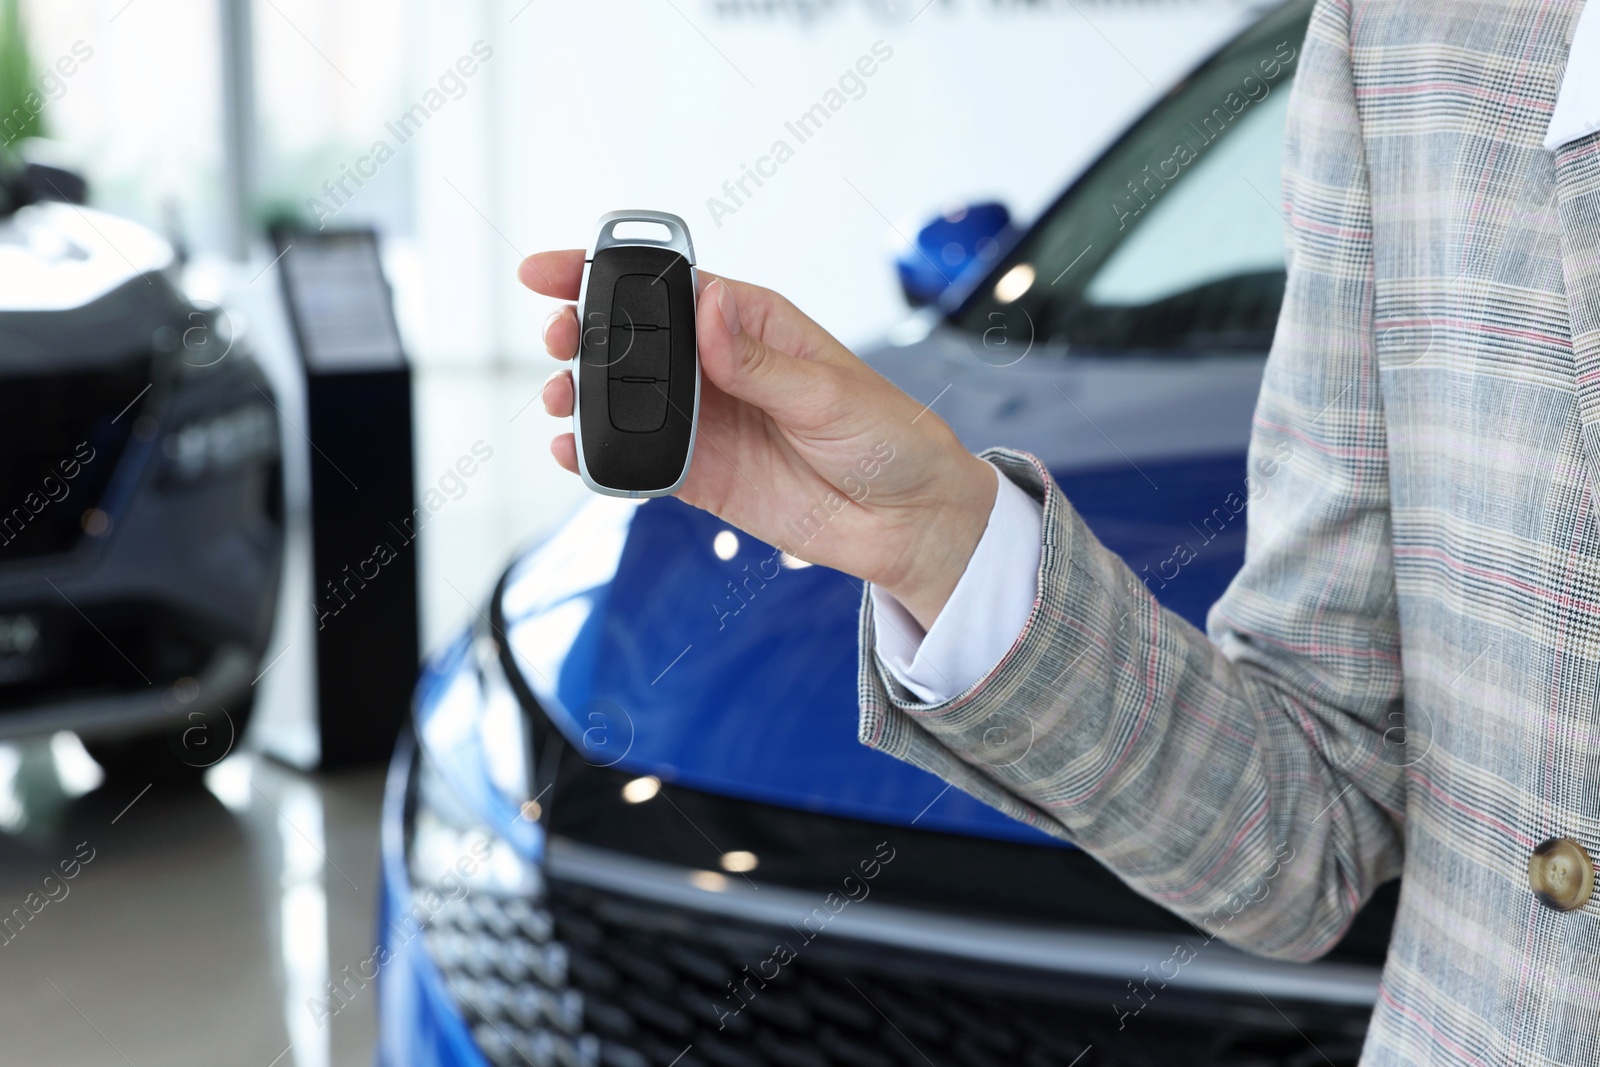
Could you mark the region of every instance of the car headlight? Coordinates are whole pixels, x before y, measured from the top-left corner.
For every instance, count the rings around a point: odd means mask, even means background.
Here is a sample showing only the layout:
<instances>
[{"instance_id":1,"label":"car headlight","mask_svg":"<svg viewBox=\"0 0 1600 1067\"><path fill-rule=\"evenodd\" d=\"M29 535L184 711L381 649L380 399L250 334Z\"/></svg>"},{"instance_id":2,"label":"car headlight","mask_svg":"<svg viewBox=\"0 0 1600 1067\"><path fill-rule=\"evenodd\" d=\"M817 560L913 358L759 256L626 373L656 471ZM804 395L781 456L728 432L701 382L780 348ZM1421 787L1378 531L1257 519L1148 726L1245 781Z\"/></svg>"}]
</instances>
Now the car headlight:
<instances>
[{"instance_id":1,"label":"car headlight","mask_svg":"<svg viewBox=\"0 0 1600 1067\"><path fill-rule=\"evenodd\" d=\"M264 404L253 403L218 415L189 422L166 436L162 445L169 476L178 481L189 481L273 456L278 448L276 415Z\"/></svg>"},{"instance_id":2,"label":"car headlight","mask_svg":"<svg viewBox=\"0 0 1600 1067\"><path fill-rule=\"evenodd\" d=\"M468 808L431 760L419 750L414 771L415 792L408 865L414 887L436 886L457 896L484 890L502 896L542 897L542 876L538 868Z\"/></svg>"},{"instance_id":3,"label":"car headlight","mask_svg":"<svg viewBox=\"0 0 1600 1067\"><path fill-rule=\"evenodd\" d=\"M531 758L522 711L500 665L498 644L482 632L464 635L427 667L419 691L416 719L418 746L413 775L414 798L408 860L413 878L424 883L454 870L474 887L512 895L537 895L541 889L537 864L543 848L543 830L538 821L540 809L533 797Z\"/></svg>"},{"instance_id":4,"label":"car headlight","mask_svg":"<svg viewBox=\"0 0 1600 1067\"><path fill-rule=\"evenodd\" d=\"M583 996L568 987L568 948L557 940L537 857L543 851L537 804L528 799L524 761L505 757L507 749L521 750L521 733L508 737L507 709L520 724L520 713L501 673L492 641L479 636L419 705L418 732L431 743L419 745L412 761L412 793L406 861L412 889L412 910L392 921L392 936L419 932L446 990L486 1059L497 1067L599 1067L599 1039L583 1032Z\"/></svg>"}]
</instances>

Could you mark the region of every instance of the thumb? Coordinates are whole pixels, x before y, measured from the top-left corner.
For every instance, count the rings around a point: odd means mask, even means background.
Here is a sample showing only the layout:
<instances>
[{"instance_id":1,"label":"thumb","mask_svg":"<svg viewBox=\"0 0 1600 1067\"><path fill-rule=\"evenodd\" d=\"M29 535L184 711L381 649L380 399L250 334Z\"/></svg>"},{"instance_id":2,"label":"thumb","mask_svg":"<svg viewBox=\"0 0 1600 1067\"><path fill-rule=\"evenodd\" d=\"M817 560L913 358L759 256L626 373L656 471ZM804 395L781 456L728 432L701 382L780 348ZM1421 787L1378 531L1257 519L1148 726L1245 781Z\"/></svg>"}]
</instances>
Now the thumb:
<instances>
[{"instance_id":1,"label":"thumb","mask_svg":"<svg viewBox=\"0 0 1600 1067\"><path fill-rule=\"evenodd\" d=\"M804 414L815 409L812 400L822 380L833 370L823 362L800 357L771 346L744 327L735 286L717 277L701 292L697 312L697 335L702 371L719 389L768 413L780 422L805 421ZM780 309L769 307L761 309L769 327L771 316Z\"/></svg>"}]
</instances>

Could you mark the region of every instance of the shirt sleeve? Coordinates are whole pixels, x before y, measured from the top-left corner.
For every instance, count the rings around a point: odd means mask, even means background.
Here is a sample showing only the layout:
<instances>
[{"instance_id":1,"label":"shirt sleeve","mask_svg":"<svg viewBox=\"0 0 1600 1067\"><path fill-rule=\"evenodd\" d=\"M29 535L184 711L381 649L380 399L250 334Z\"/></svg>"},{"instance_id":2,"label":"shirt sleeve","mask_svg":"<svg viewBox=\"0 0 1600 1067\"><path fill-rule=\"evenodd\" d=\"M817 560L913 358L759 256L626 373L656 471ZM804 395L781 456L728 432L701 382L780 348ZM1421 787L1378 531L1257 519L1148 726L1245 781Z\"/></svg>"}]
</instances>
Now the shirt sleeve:
<instances>
[{"instance_id":1,"label":"shirt sleeve","mask_svg":"<svg viewBox=\"0 0 1600 1067\"><path fill-rule=\"evenodd\" d=\"M1042 551L1043 506L991 465L1000 483L984 534L943 610L927 633L892 595L873 585L870 593L878 619L875 652L892 677L925 704L940 704L975 686L998 665L1023 631L1038 595L1038 574Z\"/></svg>"}]
</instances>

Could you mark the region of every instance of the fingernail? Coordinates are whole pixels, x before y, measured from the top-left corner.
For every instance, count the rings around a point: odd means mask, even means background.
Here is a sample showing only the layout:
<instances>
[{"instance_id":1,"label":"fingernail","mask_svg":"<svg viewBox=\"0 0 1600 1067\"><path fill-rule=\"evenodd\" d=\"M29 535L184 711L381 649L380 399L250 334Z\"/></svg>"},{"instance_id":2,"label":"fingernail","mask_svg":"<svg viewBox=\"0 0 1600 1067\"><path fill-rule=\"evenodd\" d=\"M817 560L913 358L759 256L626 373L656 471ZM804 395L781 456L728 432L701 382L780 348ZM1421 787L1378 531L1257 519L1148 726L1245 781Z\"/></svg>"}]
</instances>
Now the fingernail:
<instances>
[{"instance_id":1,"label":"fingernail","mask_svg":"<svg viewBox=\"0 0 1600 1067\"><path fill-rule=\"evenodd\" d=\"M733 294L729 286L719 279L716 283L717 290L716 299L718 308L730 334L735 335L740 333L741 327L737 305Z\"/></svg>"},{"instance_id":2,"label":"fingernail","mask_svg":"<svg viewBox=\"0 0 1600 1067\"><path fill-rule=\"evenodd\" d=\"M550 329L562 313L563 309L559 308L550 313L545 320L541 333L542 340L548 345L548 333Z\"/></svg>"}]
</instances>

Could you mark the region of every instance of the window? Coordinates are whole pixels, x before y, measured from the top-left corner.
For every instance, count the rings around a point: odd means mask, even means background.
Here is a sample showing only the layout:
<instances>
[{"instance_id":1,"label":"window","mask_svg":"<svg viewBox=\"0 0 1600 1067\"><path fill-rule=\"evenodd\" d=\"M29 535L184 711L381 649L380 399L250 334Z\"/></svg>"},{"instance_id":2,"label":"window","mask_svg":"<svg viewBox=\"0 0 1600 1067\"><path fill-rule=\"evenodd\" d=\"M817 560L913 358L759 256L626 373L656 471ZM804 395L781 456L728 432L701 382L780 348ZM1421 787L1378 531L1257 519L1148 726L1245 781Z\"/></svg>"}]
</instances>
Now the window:
<instances>
[{"instance_id":1,"label":"window","mask_svg":"<svg viewBox=\"0 0 1600 1067\"><path fill-rule=\"evenodd\" d=\"M1148 206L1149 218L1124 239L1083 289L1085 300L1097 307L1144 307L1219 281L1284 270L1282 217L1279 213L1281 149L1288 94L1279 90L1242 116L1231 135L1193 163L1194 171Z\"/></svg>"},{"instance_id":2,"label":"window","mask_svg":"<svg viewBox=\"0 0 1600 1067\"><path fill-rule=\"evenodd\" d=\"M1039 339L1078 348L1180 355L1234 351L1264 351L1269 347L1283 295L1284 269L1280 181L1283 131L1290 85L1306 25L1306 6L1295 3L1268 18L1179 86L1075 184L956 315L957 324L979 331L1021 313Z\"/></svg>"},{"instance_id":3,"label":"window","mask_svg":"<svg viewBox=\"0 0 1600 1067\"><path fill-rule=\"evenodd\" d=\"M277 0L252 5L258 123L257 212L266 218L289 217L314 226L373 225L388 239L412 230L409 154L391 127L406 111L407 65L414 21L399 14L405 10L383 0L343 0L335 5L312 0ZM252 228L263 219L251 218Z\"/></svg>"},{"instance_id":4,"label":"window","mask_svg":"<svg viewBox=\"0 0 1600 1067\"><path fill-rule=\"evenodd\" d=\"M221 71L218 56L218 5L210 0L163 0L157 3L84 4L26 0L22 6L42 109L39 119L46 134L60 140L47 159L87 174L92 204L164 232L181 229L199 247L221 244L224 223L221 123Z\"/></svg>"}]
</instances>

